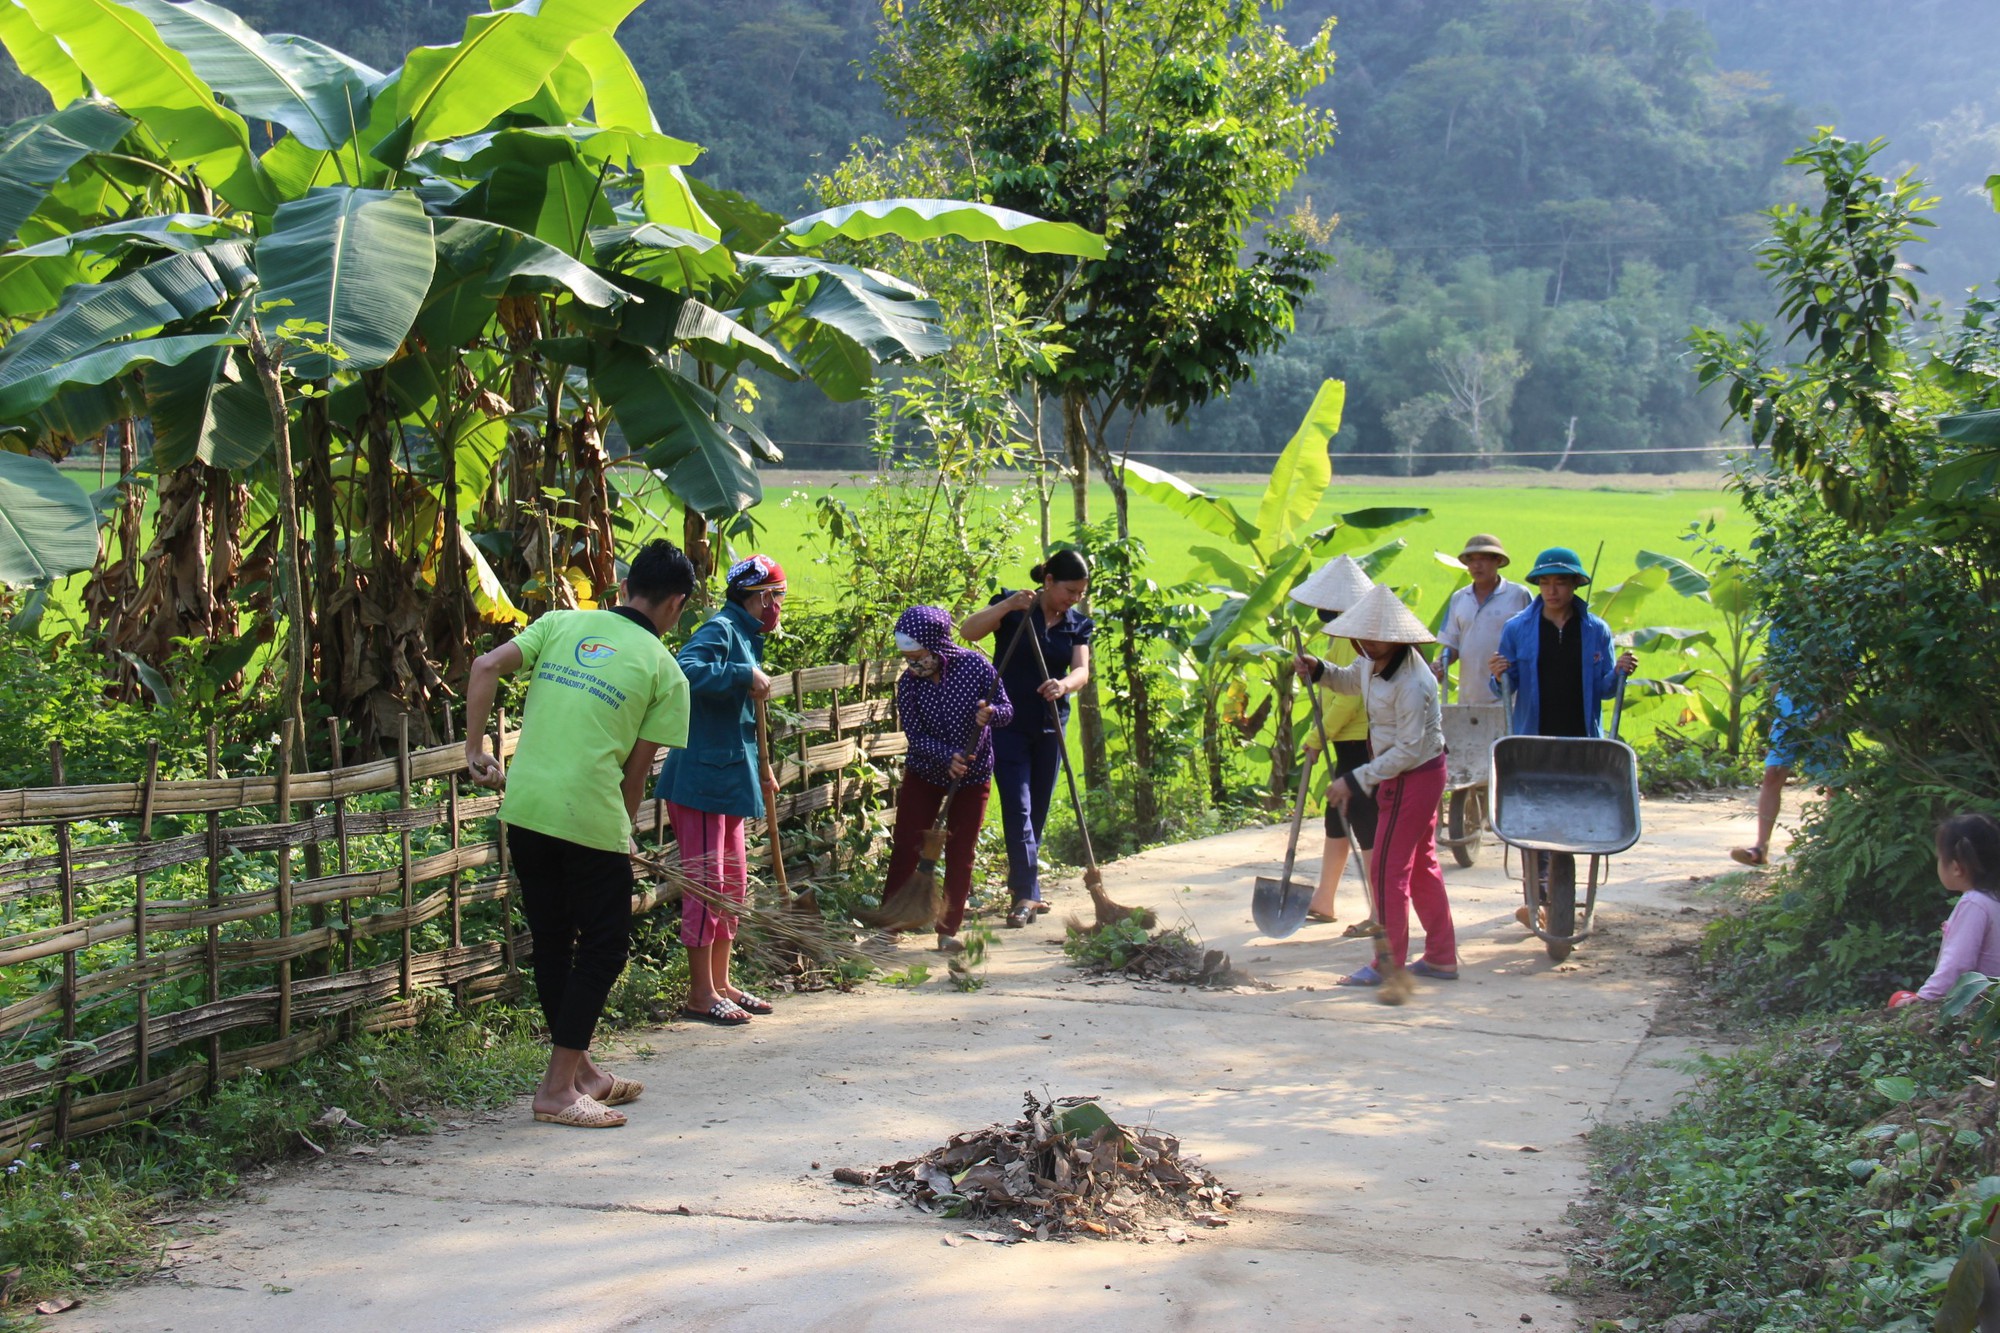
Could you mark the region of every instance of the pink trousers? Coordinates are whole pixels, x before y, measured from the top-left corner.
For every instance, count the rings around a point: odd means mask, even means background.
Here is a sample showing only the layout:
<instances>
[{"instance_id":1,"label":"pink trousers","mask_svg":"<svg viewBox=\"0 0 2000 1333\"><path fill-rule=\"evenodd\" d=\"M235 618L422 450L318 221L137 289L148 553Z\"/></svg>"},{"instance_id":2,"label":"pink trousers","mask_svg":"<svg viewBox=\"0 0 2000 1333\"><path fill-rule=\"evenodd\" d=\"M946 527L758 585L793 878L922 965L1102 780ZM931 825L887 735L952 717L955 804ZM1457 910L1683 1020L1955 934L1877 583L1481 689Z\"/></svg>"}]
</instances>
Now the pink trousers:
<instances>
[{"instance_id":1,"label":"pink trousers","mask_svg":"<svg viewBox=\"0 0 2000 1333\"><path fill-rule=\"evenodd\" d=\"M691 879L726 900L742 903L747 900L748 886L743 817L698 810L668 802L668 812L679 850L682 871ZM718 911L689 895L682 899L680 938L685 947L696 948L735 938L739 921L733 913Z\"/></svg>"},{"instance_id":2,"label":"pink trousers","mask_svg":"<svg viewBox=\"0 0 2000 1333\"><path fill-rule=\"evenodd\" d=\"M1434 966L1449 968L1457 966L1454 925L1436 852L1436 819L1446 780L1446 763L1443 755L1379 784L1374 795L1378 811L1376 839L1369 869L1370 885L1378 900L1377 910L1396 963L1406 963L1409 944L1409 912L1412 904L1426 932L1424 959Z\"/></svg>"}]
</instances>

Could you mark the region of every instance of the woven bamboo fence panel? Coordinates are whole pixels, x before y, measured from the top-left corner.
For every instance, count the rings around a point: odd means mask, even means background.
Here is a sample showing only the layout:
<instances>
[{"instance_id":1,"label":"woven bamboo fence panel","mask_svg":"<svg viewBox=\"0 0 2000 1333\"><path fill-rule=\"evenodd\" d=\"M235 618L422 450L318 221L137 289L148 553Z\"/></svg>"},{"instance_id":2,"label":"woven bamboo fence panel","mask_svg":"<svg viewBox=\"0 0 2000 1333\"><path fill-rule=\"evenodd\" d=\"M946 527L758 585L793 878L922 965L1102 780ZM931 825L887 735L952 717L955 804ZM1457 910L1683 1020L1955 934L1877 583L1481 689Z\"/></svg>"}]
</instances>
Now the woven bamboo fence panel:
<instances>
[{"instance_id":1,"label":"woven bamboo fence panel","mask_svg":"<svg viewBox=\"0 0 2000 1333\"><path fill-rule=\"evenodd\" d=\"M496 817L499 795L469 785L460 744L410 751L406 731L400 753L387 760L342 766L338 731L330 735L331 768L250 776L222 774L211 733L206 779L162 780L156 746L134 760L141 777L130 783L64 786L60 746L51 746L52 786L0 792L0 895L0 1158L140 1120L249 1070L278 1068L353 1034L412 1026L437 1004L467 1006L517 992L531 943L514 910L515 888ZM891 687L900 662L804 668L774 677L772 751L781 791L772 812L787 843L817 824L839 828L893 789L905 740L895 725ZM658 844L668 829L663 804L648 798L635 821L639 840ZM497 741L503 759L512 755L518 735L501 718ZM635 893L634 911L651 909L658 897ZM747 830L768 848L767 819Z\"/></svg>"}]
</instances>

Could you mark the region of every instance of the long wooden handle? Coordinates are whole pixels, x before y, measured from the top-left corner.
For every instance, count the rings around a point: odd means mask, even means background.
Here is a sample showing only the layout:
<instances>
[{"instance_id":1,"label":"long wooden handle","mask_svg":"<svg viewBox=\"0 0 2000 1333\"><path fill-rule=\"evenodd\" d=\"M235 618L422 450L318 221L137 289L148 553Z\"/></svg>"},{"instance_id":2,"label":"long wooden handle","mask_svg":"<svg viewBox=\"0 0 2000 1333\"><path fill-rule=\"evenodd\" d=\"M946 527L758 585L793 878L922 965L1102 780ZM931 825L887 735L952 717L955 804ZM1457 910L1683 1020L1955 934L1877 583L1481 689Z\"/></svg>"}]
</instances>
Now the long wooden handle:
<instances>
[{"instance_id":1,"label":"long wooden handle","mask_svg":"<svg viewBox=\"0 0 2000 1333\"><path fill-rule=\"evenodd\" d=\"M1300 775L1294 803L1294 812L1288 842L1283 874L1284 882L1289 882L1293 871L1302 824L1305 803L1308 794L1312 763L1312 757L1309 753L1300 767Z\"/></svg>"},{"instance_id":2,"label":"long wooden handle","mask_svg":"<svg viewBox=\"0 0 2000 1333\"><path fill-rule=\"evenodd\" d=\"M760 698L755 701L755 710L761 782L765 773L772 774L774 781L765 787L766 820L773 874L781 892L789 894L777 812L777 789L775 785L775 772L771 759L767 708L765 699Z\"/></svg>"},{"instance_id":3,"label":"long wooden handle","mask_svg":"<svg viewBox=\"0 0 2000 1333\"><path fill-rule=\"evenodd\" d=\"M1042 699L1057 730L1060 762L1070 795L1086 866L1087 880L1094 878L1098 869L1077 787L1067 751L1066 729L1056 700ZM1043 681L1053 679L1041 647L1039 634L1029 636ZM1039 605L1030 608L1029 614L1039 614Z\"/></svg>"}]
</instances>

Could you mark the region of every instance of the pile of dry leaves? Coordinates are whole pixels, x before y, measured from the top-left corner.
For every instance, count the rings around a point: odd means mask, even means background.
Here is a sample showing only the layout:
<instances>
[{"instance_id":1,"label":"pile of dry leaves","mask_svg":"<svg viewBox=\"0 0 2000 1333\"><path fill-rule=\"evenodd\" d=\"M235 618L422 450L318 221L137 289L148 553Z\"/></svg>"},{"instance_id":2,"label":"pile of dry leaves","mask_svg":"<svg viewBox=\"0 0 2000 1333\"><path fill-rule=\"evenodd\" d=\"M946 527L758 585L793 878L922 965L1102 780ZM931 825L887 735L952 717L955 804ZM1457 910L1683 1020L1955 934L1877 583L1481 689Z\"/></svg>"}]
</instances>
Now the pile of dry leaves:
<instances>
[{"instance_id":1,"label":"pile of dry leaves","mask_svg":"<svg viewBox=\"0 0 2000 1333\"><path fill-rule=\"evenodd\" d=\"M948 1217L1002 1220L1005 1230L964 1233L976 1239L1007 1242L1093 1235L1185 1241L1184 1221L1215 1227L1227 1225L1229 1210L1239 1196L1221 1185L1195 1158L1182 1156L1179 1141L1171 1135L1121 1127L1091 1098L1062 1098L1047 1102L1026 1093L1025 1117L1014 1124L954 1135L946 1145L922 1156L867 1172L842 1167L833 1173L838 1182L893 1192L920 1210Z\"/></svg>"}]
</instances>

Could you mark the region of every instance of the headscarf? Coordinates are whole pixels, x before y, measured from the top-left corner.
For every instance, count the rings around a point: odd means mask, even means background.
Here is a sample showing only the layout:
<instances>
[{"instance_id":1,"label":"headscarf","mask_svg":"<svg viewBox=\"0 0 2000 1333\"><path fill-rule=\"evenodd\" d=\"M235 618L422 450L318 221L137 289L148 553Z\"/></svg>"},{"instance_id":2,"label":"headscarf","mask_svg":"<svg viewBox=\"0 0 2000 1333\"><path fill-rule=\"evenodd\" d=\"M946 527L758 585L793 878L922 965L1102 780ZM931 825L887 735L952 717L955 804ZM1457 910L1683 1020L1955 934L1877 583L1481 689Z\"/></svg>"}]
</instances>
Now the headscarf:
<instances>
[{"instance_id":1,"label":"headscarf","mask_svg":"<svg viewBox=\"0 0 2000 1333\"><path fill-rule=\"evenodd\" d=\"M953 646L951 642L953 623L947 611L934 606L920 605L907 608L899 617L893 629L898 638L911 640L938 657L943 668L948 669L953 658L966 655L969 650Z\"/></svg>"}]
</instances>

